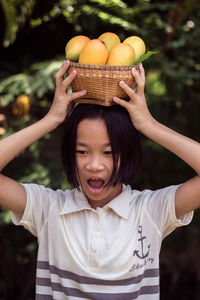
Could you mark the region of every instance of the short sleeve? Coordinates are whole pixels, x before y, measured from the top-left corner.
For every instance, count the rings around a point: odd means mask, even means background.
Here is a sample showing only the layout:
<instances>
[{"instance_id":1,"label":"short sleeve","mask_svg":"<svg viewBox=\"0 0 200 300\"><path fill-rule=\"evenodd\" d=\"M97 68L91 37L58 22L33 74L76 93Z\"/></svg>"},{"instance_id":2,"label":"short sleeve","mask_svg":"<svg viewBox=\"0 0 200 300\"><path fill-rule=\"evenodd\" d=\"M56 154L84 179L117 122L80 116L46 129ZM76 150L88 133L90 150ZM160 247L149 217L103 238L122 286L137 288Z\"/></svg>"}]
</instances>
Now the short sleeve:
<instances>
[{"instance_id":1,"label":"short sleeve","mask_svg":"<svg viewBox=\"0 0 200 300\"><path fill-rule=\"evenodd\" d=\"M21 225L37 237L38 237L47 218L48 218L48 214L51 207L55 204L58 199L58 193L48 188L35 184L23 184L24 187L26 191L27 199L25 210L23 216L18 215L13 212L11 212L11 216L12 220L15 225Z\"/></svg>"},{"instance_id":2,"label":"short sleeve","mask_svg":"<svg viewBox=\"0 0 200 300\"><path fill-rule=\"evenodd\" d=\"M175 194L177 189L180 185L174 185L154 191L145 191L144 196L145 206L145 214L149 217L160 232L163 238L169 234L176 228L185 225L189 224L191 221L193 216L193 212L184 215L179 218L176 217L175 208Z\"/></svg>"}]
</instances>

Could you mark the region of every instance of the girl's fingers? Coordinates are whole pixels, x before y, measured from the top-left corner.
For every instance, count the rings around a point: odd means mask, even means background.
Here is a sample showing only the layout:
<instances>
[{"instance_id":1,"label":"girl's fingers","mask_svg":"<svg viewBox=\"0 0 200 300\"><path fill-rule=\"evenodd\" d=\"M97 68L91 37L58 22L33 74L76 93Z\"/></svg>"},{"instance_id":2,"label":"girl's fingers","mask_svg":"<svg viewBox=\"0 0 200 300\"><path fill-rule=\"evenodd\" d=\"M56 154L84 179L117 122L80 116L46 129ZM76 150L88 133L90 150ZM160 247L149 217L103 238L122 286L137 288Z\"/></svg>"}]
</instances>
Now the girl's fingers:
<instances>
[{"instance_id":1,"label":"girl's fingers","mask_svg":"<svg viewBox=\"0 0 200 300\"><path fill-rule=\"evenodd\" d=\"M68 69L70 65L70 61L68 60L66 61L64 61L61 67L58 71L55 76L56 85L59 86L62 82L64 78L64 76Z\"/></svg>"},{"instance_id":2,"label":"girl's fingers","mask_svg":"<svg viewBox=\"0 0 200 300\"><path fill-rule=\"evenodd\" d=\"M62 92L66 92L67 89L69 85L70 85L77 75L77 71L75 70L74 70L70 73L71 74L67 76L67 78L62 81Z\"/></svg>"},{"instance_id":3,"label":"girl's fingers","mask_svg":"<svg viewBox=\"0 0 200 300\"><path fill-rule=\"evenodd\" d=\"M135 93L133 89L127 85L124 81L120 81L119 84L119 85L126 93L130 98L131 100L135 100Z\"/></svg>"},{"instance_id":4,"label":"girl's fingers","mask_svg":"<svg viewBox=\"0 0 200 300\"><path fill-rule=\"evenodd\" d=\"M139 71L133 68L132 70L132 74L135 79L137 86L137 93L140 97L144 92L144 88L145 84L144 77L144 70L141 70L144 68L140 67L139 66Z\"/></svg>"},{"instance_id":5,"label":"girl's fingers","mask_svg":"<svg viewBox=\"0 0 200 300\"><path fill-rule=\"evenodd\" d=\"M114 98L113 96L113 101L118 104L122 106L127 109L128 109L129 105L129 103L125 100L123 100L115 96Z\"/></svg>"},{"instance_id":6,"label":"girl's fingers","mask_svg":"<svg viewBox=\"0 0 200 300\"><path fill-rule=\"evenodd\" d=\"M80 90L82 91L75 92L71 94L68 94L68 98L70 101L71 103L71 101L76 99L79 98L80 98L86 94L88 92L85 90Z\"/></svg>"},{"instance_id":7,"label":"girl's fingers","mask_svg":"<svg viewBox=\"0 0 200 300\"><path fill-rule=\"evenodd\" d=\"M145 83L145 71L143 66L141 62L139 65L139 67L140 75L143 82Z\"/></svg>"}]
</instances>

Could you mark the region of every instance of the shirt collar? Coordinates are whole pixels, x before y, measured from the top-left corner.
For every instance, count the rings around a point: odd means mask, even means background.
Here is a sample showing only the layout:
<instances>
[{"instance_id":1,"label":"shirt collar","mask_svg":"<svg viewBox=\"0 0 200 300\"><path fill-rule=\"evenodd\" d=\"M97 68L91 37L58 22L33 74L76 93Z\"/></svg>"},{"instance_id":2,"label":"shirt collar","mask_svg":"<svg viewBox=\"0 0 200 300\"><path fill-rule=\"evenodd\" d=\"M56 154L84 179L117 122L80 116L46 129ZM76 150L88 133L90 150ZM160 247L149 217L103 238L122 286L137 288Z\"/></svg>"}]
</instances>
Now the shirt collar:
<instances>
[{"instance_id":1,"label":"shirt collar","mask_svg":"<svg viewBox=\"0 0 200 300\"><path fill-rule=\"evenodd\" d=\"M112 209L116 214L125 219L128 219L129 211L129 205L131 198L131 190L130 186L127 185L127 186L123 184L122 187L122 192L116 197L104 206L106 207L106 206Z\"/></svg>"},{"instance_id":2,"label":"shirt collar","mask_svg":"<svg viewBox=\"0 0 200 300\"><path fill-rule=\"evenodd\" d=\"M92 210L92 209L87 199L81 189L79 190L75 188L74 190L69 191L69 196L67 195L62 209L61 210L59 214L61 215L73 213L83 210L87 209Z\"/></svg>"},{"instance_id":3,"label":"shirt collar","mask_svg":"<svg viewBox=\"0 0 200 300\"><path fill-rule=\"evenodd\" d=\"M75 189L71 191L70 192L70 198L66 199L62 209L61 210L59 214L61 215L73 213L83 210L94 210L90 205L86 197L82 191L82 190ZM109 208L113 210L116 214L125 219L129 218L128 217L129 211L129 204L131 197L131 190L130 186L127 186L123 184L122 187L122 192L115 198L105 205L103 209Z\"/></svg>"}]
</instances>

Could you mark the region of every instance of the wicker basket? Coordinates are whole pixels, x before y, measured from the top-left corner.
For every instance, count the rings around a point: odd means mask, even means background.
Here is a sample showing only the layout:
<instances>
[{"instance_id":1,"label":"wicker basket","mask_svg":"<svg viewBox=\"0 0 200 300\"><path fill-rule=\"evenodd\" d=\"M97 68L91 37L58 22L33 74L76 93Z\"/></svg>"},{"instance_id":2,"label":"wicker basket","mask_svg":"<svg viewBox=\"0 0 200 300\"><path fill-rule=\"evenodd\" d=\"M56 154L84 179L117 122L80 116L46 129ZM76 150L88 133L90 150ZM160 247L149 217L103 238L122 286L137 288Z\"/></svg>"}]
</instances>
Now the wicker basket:
<instances>
[{"instance_id":1,"label":"wicker basket","mask_svg":"<svg viewBox=\"0 0 200 300\"><path fill-rule=\"evenodd\" d=\"M82 64L71 62L70 69L69 67L68 74L70 74L75 68L77 71L77 76L72 83L72 91L74 92L79 91L85 89L87 90L87 94L81 98L77 99L76 102L83 103L90 103L108 106L115 104L113 101L113 97L116 96L123 99L127 99L127 95L119 85L119 81L122 80L126 83L133 88L135 83L133 76L131 74L131 70L134 66L120 66L98 65L94 65Z\"/></svg>"}]
</instances>

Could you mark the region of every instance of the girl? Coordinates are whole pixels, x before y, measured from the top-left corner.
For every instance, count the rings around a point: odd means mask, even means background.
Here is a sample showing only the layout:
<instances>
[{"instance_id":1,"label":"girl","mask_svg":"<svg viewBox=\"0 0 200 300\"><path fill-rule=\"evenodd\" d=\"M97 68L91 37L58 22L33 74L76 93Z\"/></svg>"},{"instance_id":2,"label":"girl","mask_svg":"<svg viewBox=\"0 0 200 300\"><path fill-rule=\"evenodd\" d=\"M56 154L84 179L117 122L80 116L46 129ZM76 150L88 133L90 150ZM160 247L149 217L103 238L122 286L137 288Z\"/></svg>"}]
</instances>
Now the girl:
<instances>
[{"instance_id":1,"label":"girl","mask_svg":"<svg viewBox=\"0 0 200 300\"><path fill-rule=\"evenodd\" d=\"M159 254L162 240L177 227L189 223L192 217L192 211L200 206L200 147L198 143L175 132L156 121L151 115L147 107L144 94L145 74L141 64L138 71L133 69L132 73L137 83L137 91L133 90L121 81L120 85L130 98L129 102L114 97L117 106L108 107L80 104L70 113L73 107L73 100L84 95L86 91L82 91L68 95L65 90L75 77L76 71L64 79L64 76L71 62L65 61L57 73L55 96L51 107L46 116L36 123L0 141L0 166L1 170L20 152L32 143L57 127L67 118L65 134L62 145L62 158L68 181L74 185L74 190L56 191L34 184L20 184L0 174L0 204L12 211L12 217L15 224L22 225L38 238L39 243L36 280L36 299L122 299L159 300ZM138 131L174 153L194 169L198 175L181 185L168 187L154 191L146 190L142 191L132 190L129 184L138 172L141 162L141 151Z\"/></svg>"}]
</instances>

